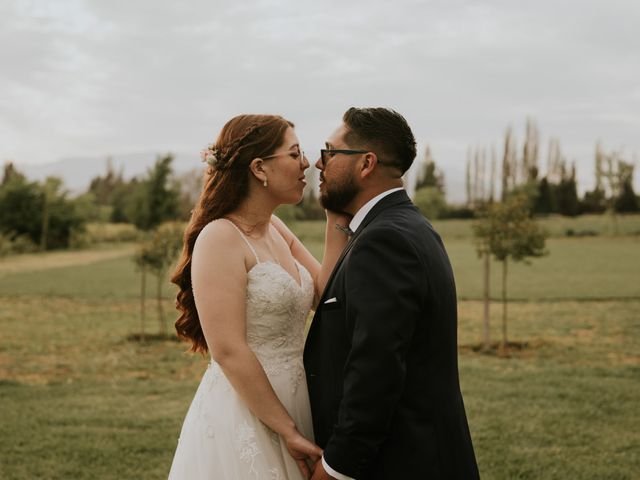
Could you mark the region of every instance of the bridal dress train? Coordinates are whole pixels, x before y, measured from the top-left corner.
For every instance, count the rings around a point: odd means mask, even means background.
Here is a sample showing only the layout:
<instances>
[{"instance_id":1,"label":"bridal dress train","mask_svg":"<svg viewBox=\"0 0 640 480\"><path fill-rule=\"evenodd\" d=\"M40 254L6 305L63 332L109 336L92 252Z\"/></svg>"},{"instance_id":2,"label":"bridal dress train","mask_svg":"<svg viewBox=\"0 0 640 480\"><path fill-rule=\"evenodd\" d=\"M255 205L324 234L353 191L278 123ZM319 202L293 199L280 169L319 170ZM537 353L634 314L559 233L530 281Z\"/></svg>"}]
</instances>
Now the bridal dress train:
<instances>
[{"instance_id":1,"label":"bridal dress train","mask_svg":"<svg viewBox=\"0 0 640 480\"><path fill-rule=\"evenodd\" d=\"M281 438L257 418L248 408L227 380L219 365L212 361L204 374L184 421L169 476L169 480L252 480L301 480L303 477ZM314 290L313 281L308 271L296 261L300 284L279 264L269 261L261 262L254 248L242 232L238 231L256 257L257 264L247 273L246 319L248 343L260 362L276 394L294 421L301 434L312 441L313 433L309 401L302 357L305 321L312 305Z\"/></svg>"}]
</instances>

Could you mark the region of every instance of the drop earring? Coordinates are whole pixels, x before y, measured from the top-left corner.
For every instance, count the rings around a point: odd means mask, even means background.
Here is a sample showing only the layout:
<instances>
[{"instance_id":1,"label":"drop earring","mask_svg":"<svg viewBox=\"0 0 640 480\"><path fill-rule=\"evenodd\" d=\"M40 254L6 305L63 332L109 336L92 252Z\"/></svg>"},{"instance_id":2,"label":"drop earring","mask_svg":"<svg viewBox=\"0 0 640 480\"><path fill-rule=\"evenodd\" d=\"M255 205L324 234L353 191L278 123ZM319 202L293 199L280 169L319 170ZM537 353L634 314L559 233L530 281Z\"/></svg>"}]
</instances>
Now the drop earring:
<instances>
[{"instance_id":1,"label":"drop earring","mask_svg":"<svg viewBox=\"0 0 640 480\"><path fill-rule=\"evenodd\" d=\"M263 183L263 185L266 189L268 187L268 183L266 178Z\"/></svg>"}]
</instances>

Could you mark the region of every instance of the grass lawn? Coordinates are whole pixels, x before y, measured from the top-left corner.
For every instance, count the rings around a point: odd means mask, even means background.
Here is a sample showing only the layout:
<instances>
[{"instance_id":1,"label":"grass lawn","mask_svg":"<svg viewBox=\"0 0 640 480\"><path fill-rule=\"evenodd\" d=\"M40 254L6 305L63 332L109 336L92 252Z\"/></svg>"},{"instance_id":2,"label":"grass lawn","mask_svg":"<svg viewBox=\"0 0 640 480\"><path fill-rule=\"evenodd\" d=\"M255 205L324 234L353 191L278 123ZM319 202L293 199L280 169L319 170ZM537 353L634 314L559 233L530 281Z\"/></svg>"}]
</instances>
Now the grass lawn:
<instances>
[{"instance_id":1,"label":"grass lawn","mask_svg":"<svg viewBox=\"0 0 640 480\"><path fill-rule=\"evenodd\" d=\"M640 310L638 236L553 238L549 243L550 256L526 266L512 267L510 289L519 301L510 306L510 339L528 342L531 348L505 359L474 353L469 346L479 341L482 307L479 298L480 266L468 236L448 234L444 237L457 277L460 300L459 308L460 376L482 479L634 479L640 470L640 420L636 403L640 395ZM77 261L38 255L20 265L0 260L0 479L124 479L162 479L167 475L181 424L207 361L185 352L185 345L169 340L139 344L126 338L138 330L138 278L129 256L85 252ZM317 255L323 248L316 224L298 224L297 230ZM493 304L492 337L499 339L499 304ZM155 305L149 299L149 330L156 332ZM168 286L165 308L168 319L174 318Z\"/></svg>"}]
</instances>

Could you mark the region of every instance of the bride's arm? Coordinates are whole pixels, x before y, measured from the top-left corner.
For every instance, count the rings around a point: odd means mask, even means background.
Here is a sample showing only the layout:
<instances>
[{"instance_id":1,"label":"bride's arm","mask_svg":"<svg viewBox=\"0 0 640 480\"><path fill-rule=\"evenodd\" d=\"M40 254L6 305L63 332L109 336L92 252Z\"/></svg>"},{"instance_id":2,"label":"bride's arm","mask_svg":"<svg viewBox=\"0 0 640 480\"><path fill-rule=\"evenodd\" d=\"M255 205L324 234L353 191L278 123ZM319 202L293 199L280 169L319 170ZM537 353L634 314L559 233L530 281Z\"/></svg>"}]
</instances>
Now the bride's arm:
<instances>
[{"instance_id":1,"label":"bride's arm","mask_svg":"<svg viewBox=\"0 0 640 480\"><path fill-rule=\"evenodd\" d=\"M335 227L336 224L347 227L351 218L344 214L340 214L326 210L327 222L326 220L324 250L322 264L317 261L304 245L279 218L274 215L272 217L272 223L288 244L293 256L310 272L313 279L315 287L314 306L316 306L324 289L334 267L348 240L347 235L342 231Z\"/></svg>"},{"instance_id":2,"label":"bride's arm","mask_svg":"<svg viewBox=\"0 0 640 480\"><path fill-rule=\"evenodd\" d=\"M192 284L199 319L212 357L220 366L232 386L253 413L265 424L282 436L292 454L305 474L304 458L318 456L323 452L299 433L294 422L276 395L260 363L246 341L246 330L245 309L247 276L244 253L239 249L244 248L244 242L238 242L238 232L225 222L214 222L203 229L196 242L193 253L191 270Z\"/></svg>"}]
</instances>

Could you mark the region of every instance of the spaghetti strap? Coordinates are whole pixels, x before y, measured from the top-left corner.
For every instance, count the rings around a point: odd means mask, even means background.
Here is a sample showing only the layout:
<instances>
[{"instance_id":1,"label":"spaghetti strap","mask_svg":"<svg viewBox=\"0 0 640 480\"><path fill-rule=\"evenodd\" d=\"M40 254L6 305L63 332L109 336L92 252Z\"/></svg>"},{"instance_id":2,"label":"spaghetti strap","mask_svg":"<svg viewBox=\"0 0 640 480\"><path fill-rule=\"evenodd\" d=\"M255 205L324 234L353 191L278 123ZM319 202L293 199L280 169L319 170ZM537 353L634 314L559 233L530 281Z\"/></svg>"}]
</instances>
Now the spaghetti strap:
<instances>
[{"instance_id":1,"label":"spaghetti strap","mask_svg":"<svg viewBox=\"0 0 640 480\"><path fill-rule=\"evenodd\" d=\"M257 253L257 252L250 242L246 236L235 223L228 219L223 217L223 219L228 221L238 232L254 255L256 259L257 263L261 263L261 262Z\"/></svg>"}]
</instances>

